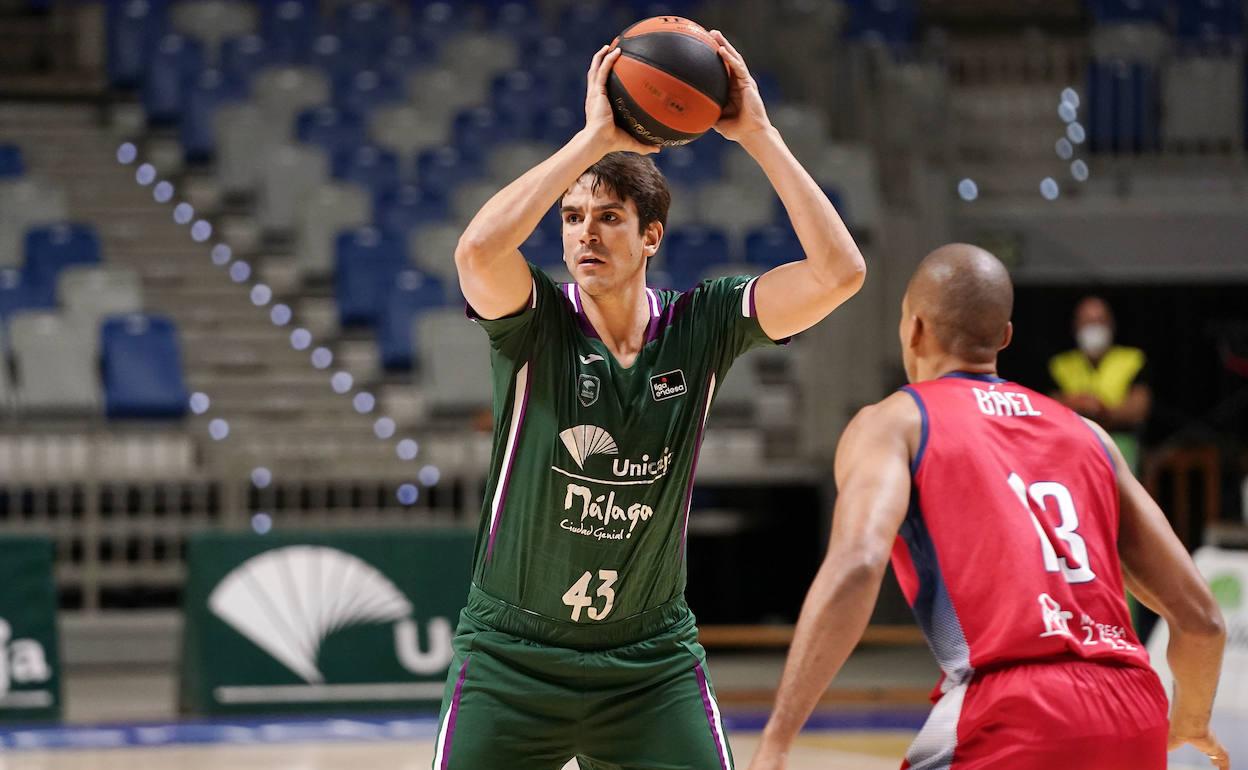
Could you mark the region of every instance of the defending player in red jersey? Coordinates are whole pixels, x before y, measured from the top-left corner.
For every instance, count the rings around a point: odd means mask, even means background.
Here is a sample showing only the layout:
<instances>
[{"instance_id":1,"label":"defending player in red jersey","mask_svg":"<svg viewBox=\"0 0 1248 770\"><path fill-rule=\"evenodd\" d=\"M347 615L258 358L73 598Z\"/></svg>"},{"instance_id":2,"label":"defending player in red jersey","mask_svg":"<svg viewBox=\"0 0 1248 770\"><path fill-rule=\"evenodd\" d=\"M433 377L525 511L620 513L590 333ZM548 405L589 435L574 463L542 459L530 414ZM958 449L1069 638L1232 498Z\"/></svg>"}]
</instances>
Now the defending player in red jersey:
<instances>
[{"instance_id":1,"label":"defending player in red jersey","mask_svg":"<svg viewBox=\"0 0 1248 770\"><path fill-rule=\"evenodd\" d=\"M1164 770L1167 750L1188 741L1206 753L1217 768L1229 768L1229 759L1208 725L1225 639L1224 622L1212 595L1155 502L1132 476L1118 450L1100 428L1039 393L996 377L996 354L1010 342L1013 293L1007 271L991 253L956 243L933 252L920 265L903 299L900 333L909 387L860 412L843 434L836 458L837 499L829 553L804 603L774 709L751 769L778 770L803 723L863 633L890 556L897 576L943 673L931 715L909 750L903 767L915 770ZM1129 623L1123 584L1169 622L1172 633L1168 654L1176 680L1173 708Z\"/></svg>"}]
</instances>

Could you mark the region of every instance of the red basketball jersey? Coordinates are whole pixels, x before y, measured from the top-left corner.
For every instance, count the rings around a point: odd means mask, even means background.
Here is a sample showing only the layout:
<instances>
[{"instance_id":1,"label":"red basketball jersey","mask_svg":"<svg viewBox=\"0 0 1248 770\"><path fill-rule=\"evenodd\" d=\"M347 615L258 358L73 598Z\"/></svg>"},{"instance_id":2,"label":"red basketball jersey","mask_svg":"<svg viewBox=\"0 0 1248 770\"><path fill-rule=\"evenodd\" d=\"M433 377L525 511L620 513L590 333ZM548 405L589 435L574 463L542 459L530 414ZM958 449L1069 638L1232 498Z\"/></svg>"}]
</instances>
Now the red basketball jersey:
<instances>
[{"instance_id":1,"label":"red basketball jersey","mask_svg":"<svg viewBox=\"0 0 1248 770\"><path fill-rule=\"evenodd\" d=\"M974 671L1037 660L1090 659L1148 668L1148 657L1131 627L1117 551L1119 512L1115 467L1099 436L1071 410L1038 393L994 376L956 374L906 387L922 412L922 438L912 465L912 503L893 550L892 563L906 597L946 677L945 687L967 680Z\"/></svg>"}]
</instances>

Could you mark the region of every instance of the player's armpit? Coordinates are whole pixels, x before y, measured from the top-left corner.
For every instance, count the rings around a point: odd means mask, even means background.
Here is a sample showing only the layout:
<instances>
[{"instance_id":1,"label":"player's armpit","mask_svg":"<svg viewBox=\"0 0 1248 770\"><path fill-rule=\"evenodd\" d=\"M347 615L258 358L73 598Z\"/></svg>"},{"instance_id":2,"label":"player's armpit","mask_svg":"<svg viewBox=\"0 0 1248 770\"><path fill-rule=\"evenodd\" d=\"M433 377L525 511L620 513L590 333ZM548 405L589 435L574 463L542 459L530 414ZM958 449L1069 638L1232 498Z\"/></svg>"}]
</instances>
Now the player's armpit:
<instances>
[{"instance_id":1,"label":"player's armpit","mask_svg":"<svg viewBox=\"0 0 1248 770\"><path fill-rule=\"evenodd\" d=\"M460 286L466 300L476 314L483 319L492 320L518 313L531 298L532 278L528 265L519 251L499 257L489 258L476 252L471 242L461 238L455 257Z\"/></svg>"},{"instance_id":2,"label":"player's armpit","mask_svg":"<svg viewBox=\"0 0 1248 770\"><path fill-rule=\"evenodd\" d=\"M778 266L759 277L755 290L756 315L763 330L772 340L784 339L811 328L857 292L863 283L865 271L847 273L839 280L822 278L808 259Z\"/></svg>"}]
</instances>

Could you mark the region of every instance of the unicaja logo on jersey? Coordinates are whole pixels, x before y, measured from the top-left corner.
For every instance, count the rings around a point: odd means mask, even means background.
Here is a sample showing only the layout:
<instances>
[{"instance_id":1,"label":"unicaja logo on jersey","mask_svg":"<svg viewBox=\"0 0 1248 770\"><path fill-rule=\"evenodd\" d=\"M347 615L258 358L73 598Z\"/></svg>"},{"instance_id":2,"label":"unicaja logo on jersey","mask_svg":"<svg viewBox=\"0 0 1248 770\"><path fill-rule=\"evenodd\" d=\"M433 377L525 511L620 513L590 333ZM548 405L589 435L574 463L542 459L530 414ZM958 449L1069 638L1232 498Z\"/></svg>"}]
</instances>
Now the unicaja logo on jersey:
<instances>
[{"instance_id":1,"label":"unicaja logo on jersey","mask_svg":"<svg viewBox=\"0 0 1248 770\"><path fill-rule=\"evenodd\" d=\"M444 670L452 659L452 627L446 618L433 618L426 629L429 651L421 651L411 603L387 577L362 559L334 548L315 546L291 546L267 551L244 562L225 576L209 596L208 605L214 614L312 686L326 681L316 662L323 641L336 630L363 624L394 623L395 650L399 663L411 673L425 675Z\"/></svg>"},{"instance_id":2,"label":"unicaja logo on jersey","mask_svg":"<svg viewBox=\"0 0 1248 770\"><path fill-rule=\"evenodd\" d=\"M667 446L656 457L644 453L638 458L619 457L619 448L615 440L606 430L594 425L579 425L561 432L559 436L581 473L575 473L553 465L551 469L570 478L563 502L561 529L576 535L603 541L630 539L639 526L650 520L656 514L651 506L637 501L639 488L651 485L667 475L673 463L673 454ZM584 475L586 463L595 455L611 455L611 477L596 477Z\"/></svg>"},{"instance_id":3,"label":"unicaja logo on jersey","mask_svg":"<svg viewBox=\"0 0 1248 770\"><path fill-rule=\"evenodd\" d=\"M584 470L586 462L595 455L618 455L619 451L616 441L605 429L592 425L579 425L560 432L559 437L578 468ZM653 459L648 453L637 459L619 458L612 460L612 476L652 482L664 477L672 465L673 454L667 446ZM613 482L602 480L605 484Z\"/></svg>"}]
</instances>

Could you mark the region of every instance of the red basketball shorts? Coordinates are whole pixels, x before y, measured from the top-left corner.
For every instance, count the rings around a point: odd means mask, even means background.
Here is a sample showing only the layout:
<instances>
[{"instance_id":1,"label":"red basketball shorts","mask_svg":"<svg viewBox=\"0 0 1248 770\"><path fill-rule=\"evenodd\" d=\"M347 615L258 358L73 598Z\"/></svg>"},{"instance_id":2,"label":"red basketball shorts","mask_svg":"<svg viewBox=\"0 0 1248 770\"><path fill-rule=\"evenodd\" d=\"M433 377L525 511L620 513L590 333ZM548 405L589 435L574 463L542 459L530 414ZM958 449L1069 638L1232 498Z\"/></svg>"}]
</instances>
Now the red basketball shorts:
<instances>
[{"instance_id":1,"label":"red basketball shorts","mask_svg":"<svg viewBox=\"0 0 1248 770\"><path fill-rule=\"evenodd\" d=\"M1168 701L1158 678L1151 670L1079 661L1021 664L974 675L968 684L954 687L941 695L902 765L903 770L1118 770L1165 770L1168 727Z\"/></svg>"}]
</instances>

